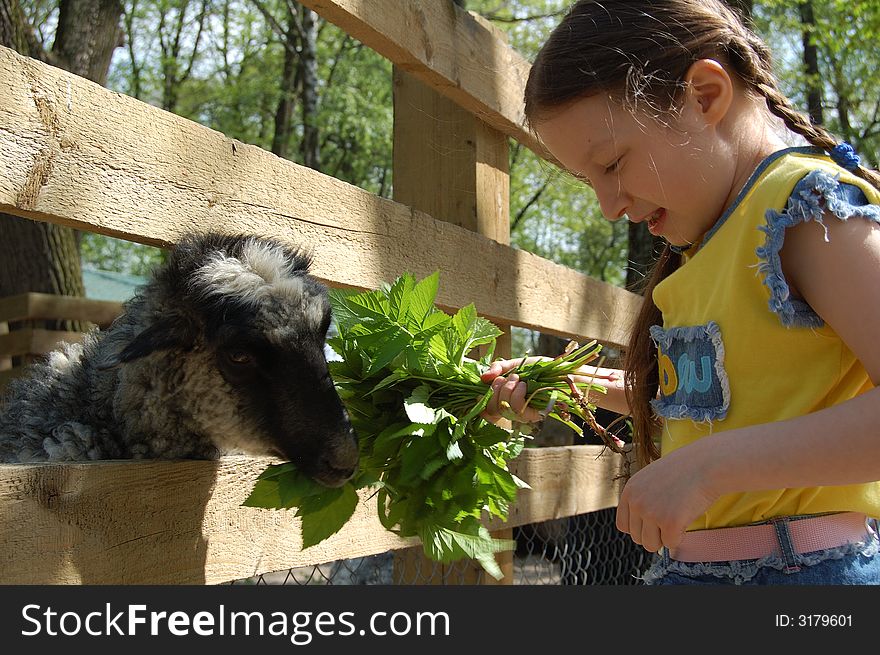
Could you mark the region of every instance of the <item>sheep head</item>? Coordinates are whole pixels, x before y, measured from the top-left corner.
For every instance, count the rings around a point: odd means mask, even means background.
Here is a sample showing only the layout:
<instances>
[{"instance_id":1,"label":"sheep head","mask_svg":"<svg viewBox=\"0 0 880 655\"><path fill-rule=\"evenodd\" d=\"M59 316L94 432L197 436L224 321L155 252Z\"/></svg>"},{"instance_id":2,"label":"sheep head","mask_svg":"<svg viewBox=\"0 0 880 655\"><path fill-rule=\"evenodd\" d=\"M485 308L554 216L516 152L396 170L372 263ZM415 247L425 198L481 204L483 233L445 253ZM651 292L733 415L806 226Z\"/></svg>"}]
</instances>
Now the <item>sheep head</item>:
<instances>
[{"instance_id":1,"label":"sheep head","mask_svg":"<svg viewBox=\"0 0 880 655\"><path fill-rule=\"evenodd\" d=\"M308 274L310 258L302 252L274 239L208 234L182 239L147 288L132 304L136 328L118 332L131 338L119 338L102 365L115 368L119 375L140 380L134 387L151 387L141 398L119 398L117 412L136 424L141 418L134 403L144 403L150 393L156 393L157 401L171 404L180 429L205 437L221 452L241 451L256 455L272 454L294 463L304 472L327 486L341 486L356 472L359 451L356 436L329 374L324 348L331 312L326 286ZM142 433L146 425L133 430Z\"/></svg>"}]
</instances>

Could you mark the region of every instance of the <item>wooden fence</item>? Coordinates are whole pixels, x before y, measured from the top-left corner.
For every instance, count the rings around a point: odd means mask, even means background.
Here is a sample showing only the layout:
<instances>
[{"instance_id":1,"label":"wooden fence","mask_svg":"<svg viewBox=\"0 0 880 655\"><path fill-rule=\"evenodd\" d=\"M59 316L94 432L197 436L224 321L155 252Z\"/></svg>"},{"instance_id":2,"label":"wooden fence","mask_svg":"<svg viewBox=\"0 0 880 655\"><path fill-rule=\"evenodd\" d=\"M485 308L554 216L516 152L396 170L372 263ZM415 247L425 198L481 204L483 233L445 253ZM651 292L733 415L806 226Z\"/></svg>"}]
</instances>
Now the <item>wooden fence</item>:
<instances>
[{"instance_id":1,"label":"wooden fence","mask_svg":"<svg viewBox=\"0 0 880 655\"><path fill-rule=\"evenodd\" d=\"M172 245L185 231L204 229L272 235L314 249L314 274L331 286L372 289L408 270L419 277L441 270L439 304L449 310L474 302L480 313L501 326L521 326L559 335L624 344L640 299L632 294L510 246L508 211L508 136L541 153L539 145L523 127L522 91L528 66L495 29L449 2L422 3L417 0L304 0L305 4L394 63L394 201L385 199L70 74L0 47L0 211L161 247ZM105 462L68 465L0 465L0 583L216 583L292 567L413 547L380 527L374 502L365 497L352 520L332 538L303 552L293 512L261 510L239 506L269 460L229 457L216 462ZM533 489L521 492L507 524L490 524L494 530L615 506L622 462L593 446L527 449L511 466Z\"/></svg>"}]
</instances>

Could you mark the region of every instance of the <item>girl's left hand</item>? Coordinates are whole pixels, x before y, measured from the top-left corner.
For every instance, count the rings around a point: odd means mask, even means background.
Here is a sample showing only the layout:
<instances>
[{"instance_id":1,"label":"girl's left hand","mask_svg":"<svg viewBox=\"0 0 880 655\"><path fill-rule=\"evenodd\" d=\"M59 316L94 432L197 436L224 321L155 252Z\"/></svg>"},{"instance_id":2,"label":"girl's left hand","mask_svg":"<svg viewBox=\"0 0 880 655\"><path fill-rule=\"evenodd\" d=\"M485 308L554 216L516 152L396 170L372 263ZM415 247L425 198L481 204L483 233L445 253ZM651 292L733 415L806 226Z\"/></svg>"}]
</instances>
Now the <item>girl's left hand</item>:
<instances>
[{"instance_id":1,"label":"girl's left hand","mask_svg":"<svg viewBox=\"0 0 880 655\"><path fill-rule=\"evenodd\" d=\"M637 472L625 485L618 505L616 523L618 529L631 535L632 539L649 551L656 552L662 547L674 548L680 543L687 527L707 509L721 495L710 488L707 464L702 461L702 455L706 448L699 448L699 442L678 449L653 462Z\"/></svg>"}]
</instances>

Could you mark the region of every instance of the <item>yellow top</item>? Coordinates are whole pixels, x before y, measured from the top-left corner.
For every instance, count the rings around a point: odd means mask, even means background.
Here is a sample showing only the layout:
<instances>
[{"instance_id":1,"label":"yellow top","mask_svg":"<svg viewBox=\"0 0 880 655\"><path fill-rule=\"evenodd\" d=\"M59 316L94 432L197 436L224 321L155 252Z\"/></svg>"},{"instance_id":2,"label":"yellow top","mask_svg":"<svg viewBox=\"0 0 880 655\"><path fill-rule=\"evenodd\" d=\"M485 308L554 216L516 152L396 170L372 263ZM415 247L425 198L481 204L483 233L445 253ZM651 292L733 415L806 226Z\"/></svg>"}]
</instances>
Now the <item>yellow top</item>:
<instances>
[{"instance_id":1,"label":"yellow top","mask_svg":"<svg viewBox=\"0 0 880 655\"><path fill-rule=\"evenodd\" d=\"M840 218L880 221L880 192L811 149L795 148L775 153L756 170L736 201L700 243L684 254L685 265L655 287L653 299L663 314L663 327L651 328L659 350L661 393L653 407L665 419L660 451L665 454L714 432L788 419L841 403L873 387L867 372L839 336L804 303L790 299L778 257L785 228L805 220L821 220L824 207ZM741 525L765 520L775 516L813 514L837 511L860 511L872 516L880 515L880 482L845 486L789 489L731 494L719 498L704 515L689 526L689 530ZM822 238L822 225L816 225L817 238Z\"/></svg>"}]
</instances>

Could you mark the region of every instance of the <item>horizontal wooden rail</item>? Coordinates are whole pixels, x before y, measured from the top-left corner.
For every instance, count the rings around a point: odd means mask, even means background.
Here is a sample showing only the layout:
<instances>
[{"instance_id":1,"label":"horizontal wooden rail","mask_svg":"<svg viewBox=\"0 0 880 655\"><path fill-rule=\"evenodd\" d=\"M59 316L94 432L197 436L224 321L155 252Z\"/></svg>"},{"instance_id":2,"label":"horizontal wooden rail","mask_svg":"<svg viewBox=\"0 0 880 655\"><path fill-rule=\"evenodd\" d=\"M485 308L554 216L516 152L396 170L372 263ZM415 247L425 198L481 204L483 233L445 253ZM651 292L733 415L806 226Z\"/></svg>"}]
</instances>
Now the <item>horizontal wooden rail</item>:
<instances>
[{"instance_id":1,"label":"horizontal wooden rail","mask_svg":"<svg viewBox=\"0 0 880 655\"><path fill-rule=\"evenodd\" d=\"M378 521L375 500L365 491L354 516L339 533L305 551L301 549L299 521L291 510L264 510L241 506L260 472L275 460L227 457L216 462L196 461L99 462L78 464L0 465L0 584L167 584L220 583L271 571L381 553L418 544L418 540L400 538L384 529ZM607 508L617 504L623 460L595 445L526 450L511 465L511 469L533 488L520 491L506 526L515 526Z\"/></svg>"},{"instance_id":2,"label":"horizontal wooden rail","mask_svg":"<svg viewBox=\"0 0 880 655\"><path fill-rule=\"evenodd\" d=\"M0 392L3 388L10 380L20 377L24 374L24 370L20 367L15 367L17 368L5 369L0 370Z\"/></svg>"},{"instance_id":3,"label":"horizontal wooden rail","mask_svg":"<svg viewBox=\"0 0 880 655\"><path fill-rule=\"evenodd\" d=\"M88 321L101 326L109 325L122 311L122 303L85 298L38 293L26 293L13 296L0 298L0 322L13 322L36 319L41 320L55 320Z\"/></svg>"},{"instance_id":4,"label":"horizontal wooden rail","mask_svg":"<svg viewBox=\"0 0 880 655\"><path fill-rule=\"evenodd\" d=\"M83 338L85 333L33 328L20 329L7 334L0 334L0 357L15 357L25 355L41 355L47 353L56 348L60 341L65 341L69 343L80 342Z\"/></svg>"},{"instance_id":5,"label":"horizontal wooden rail","mask_svg":"<svg viewBox=\"0 0 880 655\"><path fill-rule=\"evenodd\" d=\"M454 2L426 2L418 0L300 0L303 4L417 78L477 116L490 126L522 143L544 158L550 158L542 145L525 126L523 95L530 64L501 38L496 29L477 16L457 7Z\"/></svg>"},{"instance_id":6,"label":"horizontal wooden rail","mask_svg":"<svg viewBox=\"0 0 880 655\"><path fill-rule=\"evenodd\" d=\"M641 297L518 249L512 248L275 156L255 146L246 145L207 128L0 47L0 193L0 211L159 246L169 246L189 230L211 230L272 235L306 247L314 253L314 273L331 285L373 289L407 271L420 277L441 270L440 305L455 308L471 302L490 320L569 337L594 338L613 344L625 344Z\"/></svg>"}]
</instances>

